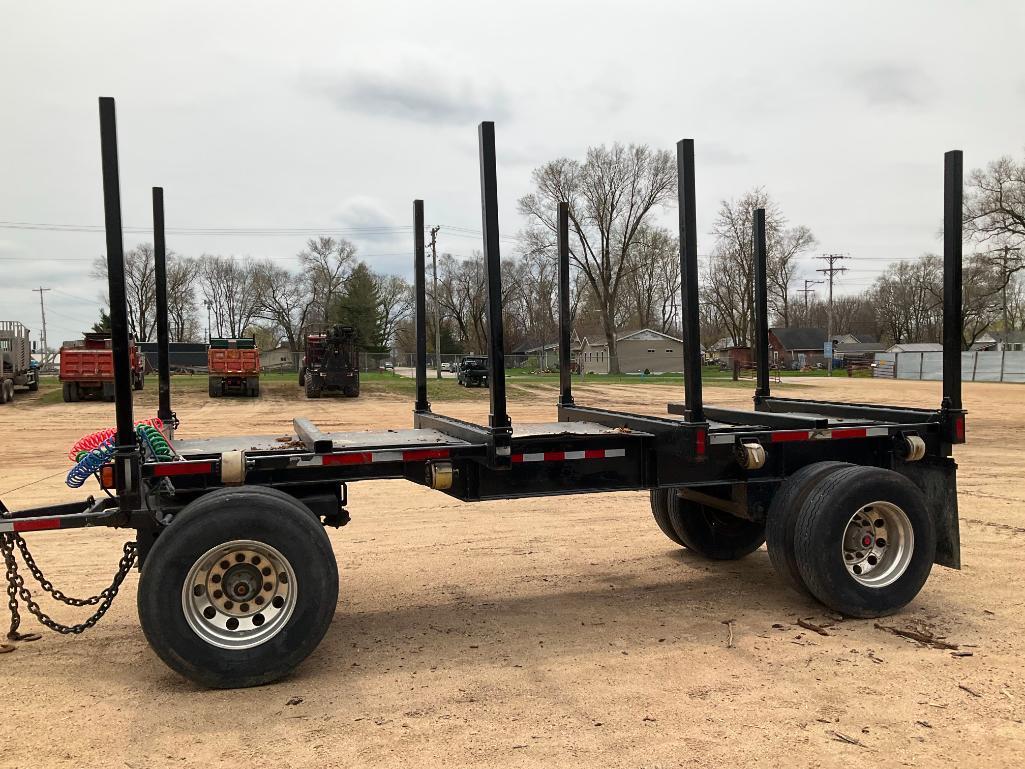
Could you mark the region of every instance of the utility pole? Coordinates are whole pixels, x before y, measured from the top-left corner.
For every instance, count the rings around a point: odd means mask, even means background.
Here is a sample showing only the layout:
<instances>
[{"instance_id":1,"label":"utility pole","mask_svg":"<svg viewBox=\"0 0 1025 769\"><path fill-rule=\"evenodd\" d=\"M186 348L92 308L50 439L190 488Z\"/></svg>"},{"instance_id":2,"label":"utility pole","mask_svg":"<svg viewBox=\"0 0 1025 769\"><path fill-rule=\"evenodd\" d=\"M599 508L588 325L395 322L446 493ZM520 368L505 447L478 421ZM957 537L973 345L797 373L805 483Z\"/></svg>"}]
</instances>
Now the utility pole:
<instances>
[{"instance_id":1,"label":"utility pole","mask_svg":"<svg viewBox=\"0 0 1025 769\"><path fill-rule=\"evenodd\" d=\"M432 252L433 274L433 290L434 320L436 329L435 338L436 378L440 380L442 378L441 357L441 333L439 313L438 290L437 257L436 241L440 226L433 226L430 231L431 240L430 245Z\"/></svg>"},{"instance_id":2,"label":"utility pole","mask_svg":"<svg viewBox=\"0 0 1025 769\"><path fill-rule=\"evenodd\" d=\"M47 334L45 310L44 299L44 292L50 291L50 288L40 287L32 290L39 293L40 297L40 302L42 326L41 344L42 346L42 355L41 368L45 369L47 365Z\"/></svg>"},{"instance_id":3,"label":"utility pole","mask_svg":"<svg viewBox=\"0 0 1025 769\"><path fill-rule=\"evenodd\" d=\"M827 341L829 342L830 352L828 359L828 375L831 376L833 365L833 342L832 338L833 312L833 287L835 274L845 272L848 268L834 266L837 261L850 258L849 256L841 254L827 254L815 258L826 261L829 267L815 270L828 275L829 294L828 305L827 336Z\"/></svg>"},{"instance_id":4,"label":"utility pole","mask_svg":"<svg viewBox=\"0 0 1025 769\"><path fill-rule=\"evenodd\" d=\"M804 288L796 290L799 292L804 294L804 301L805 319L808 320L809 312L809 304L808 295L811 293L815 293L815 289L808 288L812 285L820 284L824 281L816 280L804 279Z\"/></svg>"},{"instance_id":5,"label":"utility pole","mask_svg":"<svg viewBox=\"0 0 1025 769\"><path fill-rule=\"evenodd\" d=\"M211 312L212 304L211 300L207 299L203 302L207 310L208 319L207 326L207 330L208 344L210 341L212 336L211 329Z\"/></svg>"}]
</instances>

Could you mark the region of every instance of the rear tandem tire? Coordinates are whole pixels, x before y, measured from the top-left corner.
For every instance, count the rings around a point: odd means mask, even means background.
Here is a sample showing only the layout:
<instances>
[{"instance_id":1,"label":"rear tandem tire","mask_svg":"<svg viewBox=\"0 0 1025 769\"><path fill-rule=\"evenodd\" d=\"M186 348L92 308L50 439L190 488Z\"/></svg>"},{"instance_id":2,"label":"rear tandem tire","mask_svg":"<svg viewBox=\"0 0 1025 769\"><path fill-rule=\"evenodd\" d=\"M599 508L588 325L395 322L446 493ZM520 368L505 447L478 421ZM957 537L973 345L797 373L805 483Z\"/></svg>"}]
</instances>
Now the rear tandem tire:
<instances>
[{"instance_id":1,"label":"rear tandem tire","mask_svg":"<svg viewBox=\"0 0 1025 769\"><path fill-rule=\"evenodd\" d=\"M138 590L139 621L152 648L169 667L194 682L213 688L234 688L261 685L286 676L318 646L333 618L338 596L338 572L333 550L324 528L308 508L287 495L242 487L214 491L187 506L157 539L144 564ZM227 599L232 594L241 596L238 606Z\"/></svg>"},{"instance_id":2,"label":"rear tandem tire","mask_svg":"<svg viewBox=\"0 0 1025 769\"><path fill-rule=\"evenodd\" d=\"M737 517L691 500L682 498L671 488L667 494L667 517L684 547L699 555L714 560L737 560L757 550L765 541L764 524Z\"/></svg>"},{"instance_id":3,"label":"rear tandem tire","mask_svg":"<svg viewBox=\"0 0 1025 769\"><path fill-rule=\"evenodd\" d=\"M775 492L766 517L766 542L770 560L775 571L785 583L799 592L808 594L796 562L794 551L794 534L797 518L806 499L813 489L824 479L841 468L854 466L848 463L836 461L826 461L810 464L800 469L784 481Z\"/></svg>"},{"instance_id":4,"label":"rear tandem tire","mask_svg":"<svg viewBox=\"0 0 1025 769\"><path fill-rule=\"evenodd\" d=\"M866 466L853 466L835 471L823 480L810 492L797 518L794 536L794 552L800 574L809 592L823 604L844 615L865 618L882 616L898 611L917 595L929 577L936 550L936 528L922 492L906 477L891 470Z\"/></svg>"},{"instance_id":5,"label":"rear tandem tire","mask_svg":"<svg viewBox=\"0 0 1025 769\"><path fill-rule=\"evenodd\" d=\"M668 494L673 492L666 489L652 489L650 492L650 503L653 516L660 530L671 540L680 546L684 546L684 542L679 537L673 528L668 515Z\"/></svg>"}]
</instances>

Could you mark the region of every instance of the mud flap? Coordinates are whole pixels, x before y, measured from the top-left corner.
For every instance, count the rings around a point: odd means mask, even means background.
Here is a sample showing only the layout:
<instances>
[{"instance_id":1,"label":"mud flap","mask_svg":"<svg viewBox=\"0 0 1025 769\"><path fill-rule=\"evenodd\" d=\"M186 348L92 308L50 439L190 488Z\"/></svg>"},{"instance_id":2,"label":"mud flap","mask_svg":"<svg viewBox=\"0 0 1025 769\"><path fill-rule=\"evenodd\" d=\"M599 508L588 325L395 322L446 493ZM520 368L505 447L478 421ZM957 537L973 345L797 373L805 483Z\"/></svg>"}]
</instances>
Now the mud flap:
<instances>
[{"instance_id":1,"label":"mud flap","mask_svg":"<svg viewBox=\"0 0 1025 769\"><path fill-rule=\"evenodd\" d=\"M926 497L927 505L935 523L937 538L935 563L949 568L960 569L961 565L956 475L957 463L951 458L927 458L918 462L900 464L895 469L916 484Z\"/></svg>"}]
</instances>

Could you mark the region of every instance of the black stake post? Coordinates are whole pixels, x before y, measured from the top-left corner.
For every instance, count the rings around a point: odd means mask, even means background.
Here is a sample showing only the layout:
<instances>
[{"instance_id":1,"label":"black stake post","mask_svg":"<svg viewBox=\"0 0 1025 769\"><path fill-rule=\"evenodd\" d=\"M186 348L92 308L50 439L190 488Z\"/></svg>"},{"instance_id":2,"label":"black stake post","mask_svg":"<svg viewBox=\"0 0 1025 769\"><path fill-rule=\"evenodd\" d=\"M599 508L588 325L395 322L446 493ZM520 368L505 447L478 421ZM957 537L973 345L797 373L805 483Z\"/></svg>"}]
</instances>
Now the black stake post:
<instances>
[{"instance_id":1,"label":"black stake post","mask_svg":"<svg viewBox=\"0 0 1025 769\"><path fill-rule=\"evenodd\" d=\"M99 103L103 186L109 298L115 385L117 490L122 511L138 507L139 491L139 455L134 427L132 381L126 294L117 143L115 101L108 97L100 97Z\"/></svg>"},{"instance_id":2,"label":"black stake post","mask_svg":"<svg viewBox=\"0 0 1025 769\"><path fill-rule=\"evenodd\" d=\"M506 400L502 304L501 262L499 241L497 179L494 122L486 121L479 125L480 170L483 232L487 294L487 314L489 347L488 368L491 410L489 424L492 430L507 430L512 427L507 413Z\"/></svg>"},{"instance_id":3,"label":"black stake post","mask_svg":"<svg viewBox=\"0 0 1025 769\"><path fill-rule=\"evenodd\" d=\"M430 404L427 397L427 385L426 362L427 353L426 312L424 211L422 200L414 200L414 266L416 357L415 365L416 391L415 413L430 413Z\"/></svg>"},{"instance_id":4,"label":"black stake post","mask_svg":"<svg viewBox=\"0 0 1025 769\"><path fill-rule=\"evenodd\" d=\"M692 422L705 422L702 398L701 363L699 316L694 159L694 142L690 139L684 139L677 143L678 167L678 197L681 270L682 318L683 338L686 420Z\"/></svg>"},{"instance_id":5,"label":"black stake post","mask_svg":"<svg viewBox=\"0 0 1025 769\"><path fill-rule=\"evenodd\" d=\"M754 398L756 404L770 396L769 363L768 358L768 315L767 292L767 251L765 217L765 208L759 208L754 210L753 229L754 280L755 325L755 356L757 368L757 383Z\"/></svg>"},{"instance_id":6,"label":"black stake post","mask_svg":"<svg viewBox=\"0 0 1025 769\"><path fill-rule=\"evenodd\" d=\"M570 355L570 342L571 328L569 286L569 211L567 202L558 202L557 239L559 282L559 352L560 378L560 394L559 405L574 405L571 386Z\"/></svg>"},{"instance_id":7,"label":"black stake post","mask_svg":"<svg viewBox=\"0 0 1025 769\"><path fill-rule=\"evenodd\" d=\"M944 294L943 317L943 393L942 408L946 410L962 410L961 383L962 310L962 235L963 185L963 154L959 149L945 153L944 176Z\"/></svg>"},{"instance_id":8,"label":"black stake post","mask_svg":"<svg viewBox=\"0 0 1025 769\"><path fill-rule=\"evenodd\" d=\"M158 407L157 416L167 427L172 438L177 420L171 408L168 311L167 296L166 253L163 196L163 187L153 187L152 195L155 267L156 297L156 318L158 349Z\"/></svg>"}]
</instances>

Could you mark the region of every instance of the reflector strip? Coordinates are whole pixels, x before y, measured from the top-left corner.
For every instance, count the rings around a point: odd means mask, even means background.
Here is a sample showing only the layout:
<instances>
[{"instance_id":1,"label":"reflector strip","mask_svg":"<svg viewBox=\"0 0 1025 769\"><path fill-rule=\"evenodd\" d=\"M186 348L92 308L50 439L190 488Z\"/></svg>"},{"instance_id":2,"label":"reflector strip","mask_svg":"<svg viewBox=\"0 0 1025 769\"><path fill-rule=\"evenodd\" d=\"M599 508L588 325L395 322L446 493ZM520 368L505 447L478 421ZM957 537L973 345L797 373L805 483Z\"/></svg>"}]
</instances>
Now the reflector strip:
<instances>
[{"instance_id":1,"label":"reflector strip","mask_svg":"<svg viewBox=\"0 0 1025 769\"><path fill-rule=\"evenodd\" d=\"M853 427L851 428L838 428L813 431L786 431L774 432L769 435L772 443L793 442L812 440L835 440L885 436L889 435L890 429L886 427ZM726 433L712 434L709 438L709 444L734 444L739 436L746 437L755 437L755 434Z\"/></svg>"},{"instance_id":2,"label":"reflector strip","mask_svg":"<svg viewBox=\"0 0 1025 769\"><path fill-rule=\"evenodd\" d=\"M625 449L596 449L590 450L534 453L511 454L512 463L535 462L551 462L590 459L601 459L621 457L627 456Z\"/></svg>"},{"instance_id":3,"label":"reflector strip","mask_svg":"<svg viewBox=\"0 0 1025 769\"><path fill-rule=\"evenodd\" d=\"M391 450L370 452L370 451L329 454L313 458L301 464L309 464L330 466L335 465L356 465L395 462L413 462L449 458L451 453L449 449L440 449Z\"/></svg>"},{"instance_id":4,"label":"reflector strip","mask_svg":"<svg viewBox=\"0 0 1025 769\"><path fill-rule=\"evenodd\" d=\"M9 519L0 521L0 533L13 532L23 532L59 529L61 525L59 518L44 518L46 519L11 520Z\"/></svg>"},{"instance_id":5,"label":"reflector strip","mask_svg":"<svg viewBox=\"0 0 1025 769\"><path fill-rule=\"evenodd\" d=\"M807 431L784 431L780 432L773 432L771 435L771 442L776 443L781 442L804 441L810 439L810 433Z\"/></svg>"},{"instance_id":6,"label":"reflector strip","mask_svg":"<svg viewBox=\"0 0 1025 769\"><path fill-rule=\"evenodd\" d=\"M213 469L213 463L208 461L202 462L193 462L185 461L183 462L160 463L153 466L153 475L157 477L164 477L207 474L211 473Z\"/></svg>"}]
</instances>

